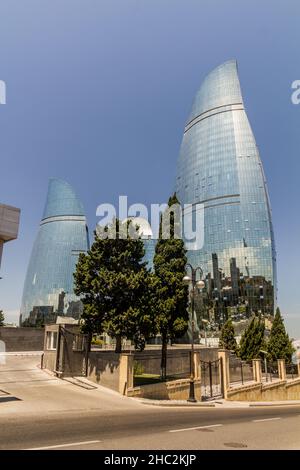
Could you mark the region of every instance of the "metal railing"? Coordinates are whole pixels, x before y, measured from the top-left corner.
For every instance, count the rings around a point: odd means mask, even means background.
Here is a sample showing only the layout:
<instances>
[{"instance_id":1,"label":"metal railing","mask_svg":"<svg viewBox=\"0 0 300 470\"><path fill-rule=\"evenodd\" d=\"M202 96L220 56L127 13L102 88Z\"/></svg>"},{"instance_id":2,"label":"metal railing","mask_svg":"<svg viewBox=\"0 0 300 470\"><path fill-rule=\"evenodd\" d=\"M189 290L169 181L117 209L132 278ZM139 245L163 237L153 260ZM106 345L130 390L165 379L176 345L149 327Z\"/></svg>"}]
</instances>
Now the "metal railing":
<instances>
[{"instance_id":1,"label":"metal railing","mask_svg":"<svg viewBox=\"0 0 300 470\"><path fill-rule=\"evenodd\" d=\"M134 369L134 386L144 385L180 379L189 378L190 376L190 358L188 353L183 358L182 355L177 356L173 354L167 356L167 372L166 377L162 377L161 364L161 355L158 350L158 354L145 354L145 357L141 354L135 354L133 367Z\"/></svg>"},{"instance_id":2,"label":"metal railing","mask_svg":"<svg viewBox=\"0 0 300 470\"><path fill-rule=\"evenodd\" d=\"M215 398L221 396L222 390L221 392L220 373L220 359L212 361L200 361L201 373L201 394L202 400L207 400Z\"/></svg>"},{"instance_id":3,"label":"metal railing","mask_svg":"<svg viewBox=\"0 0 300 470\"><path fill-rule=\"evenodd\" d=\"M287 363L285 364L286 372L286 378L289 379L293 379L298 378L298 365L296 364L291 363Z\"/></svg>"},{"instance_id":4,"label":"metal railing","mask_svg":"<svg viewBox=\"0 0 300 470\"><path fill-rule=\"evenodd\" d=\"M239 384L239 383L243 385L248 382L252 382L254 380L253 375L253 368L252 361L246 361L242 360L234 355L229 356L229 380L230 384Z\"/></svg>"},{"instance_id":5,"label":"metal railing","mask_svg":"<svg viewBox=\"0 0 300 470\"><path fill-rule=\"evenodd\" d=\"M262 363L262 375L263 381L267 382L271 382L275 380L279 380L279 373L278 362L276 361L271 361L263 360Z\"/></svg>"}]
</instances>

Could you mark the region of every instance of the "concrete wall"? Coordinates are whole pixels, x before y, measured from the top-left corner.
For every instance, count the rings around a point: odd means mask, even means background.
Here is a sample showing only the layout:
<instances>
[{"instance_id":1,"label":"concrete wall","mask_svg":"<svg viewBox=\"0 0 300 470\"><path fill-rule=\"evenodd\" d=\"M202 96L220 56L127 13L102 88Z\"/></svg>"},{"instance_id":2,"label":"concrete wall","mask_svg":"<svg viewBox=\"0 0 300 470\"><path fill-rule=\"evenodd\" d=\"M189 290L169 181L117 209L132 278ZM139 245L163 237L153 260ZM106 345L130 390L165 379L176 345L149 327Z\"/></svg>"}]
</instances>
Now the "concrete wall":
<instances>
[{"instance_id":1,"label":"concrete wall","mask_svg":"<svg viewBox=\"0 0 300 470\"><path fill-rule=\"evenodd\" d=\"M88 369L88 373L87 378L92 381L96 383L112 389L118 391L119 391L120 358L121 355L110 351L91 351L89 355Z\"/></svg>"},{"instance_id":2,"label":"concrete wall","mask_svg":"<svg viewBox=\"0 0 300 470\"><path fill-rule=\"evenodd\" d=\"M10 206L4 204L0 204L0 239L4 241L9 241L17 238L18 233L20 213L20 209Z\"/></svg>"},{"instance_id":3,"label":"concrete wall","mask_svg":"<svg viewBox=\"0 0 300 470\"><path fill-rule=\"evenodd\" d=\"M279 380L266 384L259 383L250 385L246 385L232 388L227 390L227 399L233 401L272 401L295 400L300 400L300 377L293 380Z\"/></svg>"},{"instance_id":4,"label":"concrete wall","mask_svg":"<svg viewBox=\"0 0 300 470\"><path fill-rule=\"evenodd\" d=\"M186 400L189 398L190 382L188 379L182 379L173 381L156 383L156 384L145 385L128 389L127 396L134 397L153 399L162 400ZM195 393L195 397L197 400L201 400L201 385L199 379L194 382Z\"/></svg>"},{"instance_id":5,"label":"concrete wall","mask_svg":"<svg viewBox=\"0 0 300 470\"><path fill-rule=\"evenodd\" d=\"M190 348L177 348L167 350L167 375L189 375L190 367ZM161 349L147 349L142 352L134 351L134 362L140 364L143 368L143 373L156 374L160 374ZM195 348L195 352L199 353L201 361L213 361L218 359L218 348Z\"/></svg>"},{"instance_id":6,"label":"concrete wall","mask_svg":"<svg viewBox=\"0 0 300 470\"><path fill-rule=\"evenodd\" d=\"M291 381L287 381L286 386L287 401L288 400L299 400L300 398L300 379L298 376L298 378Z\"/></svg>"},{"instance_id":7,"label":"concrete wall","mask_svg":"<svg viewBox=\"0 0 300 470\"><path fill-rule=\"evenodd\" d=\"M3 243L16 239L18 234L19 223L20 213L20 209L11 206L0 204L0 266L1 264L1 260L3 248Z\"/></svg>"},{"instance_id":8,"label":"concrete wall","mask_svg":"<svg viewBox=\"0 0 300 470\"><path fill-rule=\"evenodd\" d=\"M74 348L74 341L78 336L78 326L68 325L50 325L46 327L43 363L43 367L51 371L55 371L60 377L75 376L86 376L89 380L125 395L136 396L158 399L179 399L185 400L189 397L190 383L190 348L176 348L168 350L167 374L186 374L183 378L175 380L137 387L133 387L134 362L142 363L145 373L160 374L160 365L161 353L160 349L146 350L141 353L137 352L124 352L118 354L111 350L91 350L88 356L88 362L86 368L86 347L79 351ZM195 393L197 400L201 399L201 390L199 377L200 373L200 357L204 360L215 360L217 356L217 349L211 348L196 348L194 361L195 367ZM53 338L55 333L57 334L57 350L48 350L47 347L55 347ZM49 334L49 343L47 346L47 334Z\"/></svg>"},{"instance_id":9,"label":"concrete wall","mask_svg":"<svg viewBox=\"0 0 300 470\"><path fill-rule=\"evenodd\" d=\"M17 327L19 328L11 327L0 327L0 340L5 343L5 348L6 352L31 351L42 351L44 343L44 328Z\"/></svg>"},{"instance_id":10,"label":"concrete wall","mask_svg":"<svg viewBox=\"0 0 300 470\"><path fill-rule=\"evenodd\" d=\"M199 349L200 355L200 359L207 362L210 361L214 361L218 359L218 354L219 348L215 347L210 347L212 348L201 348Z\"/></svg>"},{"instance_id":11,"label":"concrete wall","mask_svg":"<svg viewBox=\"0 0 300 470\"><path fill-rule=\"evenodd\" d=\"M56 368L56 350L52 350L54 351L45 351L42 356L42 368L46 369L52 372L54 372Z\"/></svg>"},{"instance_id":12,"label":"concrete wall","mask_svg":"<svg viewBox=\"0 0 300 470\"><path fill-rule=\"evenodd\" d=\"M170 375L188 374L190 367L190 350L167 350L167 374ZM134 362L142 367L143 373L154 374L160 374L161 370L161 350L146 350L142 352L134 352Z\"/></svg>"}]
</instances>

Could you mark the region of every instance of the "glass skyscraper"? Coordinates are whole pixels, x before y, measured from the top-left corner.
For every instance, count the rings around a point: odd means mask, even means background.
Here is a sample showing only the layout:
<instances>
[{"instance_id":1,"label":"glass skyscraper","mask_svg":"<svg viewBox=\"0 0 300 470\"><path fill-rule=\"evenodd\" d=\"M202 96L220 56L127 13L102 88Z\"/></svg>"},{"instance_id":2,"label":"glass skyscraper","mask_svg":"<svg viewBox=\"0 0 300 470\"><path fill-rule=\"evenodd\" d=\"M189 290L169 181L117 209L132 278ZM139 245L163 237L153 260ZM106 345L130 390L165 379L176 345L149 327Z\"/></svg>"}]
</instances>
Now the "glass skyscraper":
<instances>
[{"instance_id":1,"label":"glass skyscraper","mask_svg":"<svg viewBox=\"0 0 300 470\"><path fill-rule=\"evenodd\" d=\"M236 61L232 60L217 67L205 78L195 98L184 132L177 168L176 191L180 204L193 204L193 217L195 217L196 203L204 205L204 244L202 248L188 251L188 260L195 267L200 266L204 273L205 285L201 298L204 316L221 323L230 316L237 320L250 316L253 312L272 315L274 311L274 300L276 296L276 262L270 205L264 173L256 142L245 111L240 86Z\"/></svg>"},{"instance_id":2,"label":"glass skyscraper","mask_svg":"<svg viewBox=\"0 0 300 470\"><path fill-rule=\"evenodd\" d=\"M89 246L88 231L83 207L71 186L64 181L50 178L46 203L38 234L33 247L25 281L22 301L20 323L32 325L48 322L55 321L57 315L64 315L77 318L81 315L82 305L79 299L74 293L74 284L73 277L79 253L88 251Z\"/></svg>"},{"instance_id":3,"label":"glass skyscraper","mask_svg":"<svg viewBox=\"0 0 300 470\"><path fill-rule=\"evenodd\" d=\"M145 254L142 262L147 262L147 269L154 271L153 260L154 262L155 249L157 241L153 236L152 228L147 220L141 217L131 217L128 219L126 219L122 222L124 223L130 220L133 225L138 228L138 232L142 239L144 244Z\"/></svg>"}]
</instances>

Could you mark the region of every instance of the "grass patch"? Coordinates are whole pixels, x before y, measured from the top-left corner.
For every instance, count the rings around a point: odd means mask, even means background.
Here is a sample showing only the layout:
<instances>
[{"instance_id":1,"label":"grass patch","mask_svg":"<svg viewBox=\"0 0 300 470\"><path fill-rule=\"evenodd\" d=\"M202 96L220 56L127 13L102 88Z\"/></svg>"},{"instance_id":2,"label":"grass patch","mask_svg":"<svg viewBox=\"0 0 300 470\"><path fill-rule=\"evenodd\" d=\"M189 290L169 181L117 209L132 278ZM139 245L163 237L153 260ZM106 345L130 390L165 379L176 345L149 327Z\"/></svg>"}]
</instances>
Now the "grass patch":
<instances>
[{"instance_id":1,"label":"grass patch","mask_svg":"<svg viewBox=\"0 0 300 470\"><path fill-rule=\"evenodd\" d=\"M175 380L179 378L180 377L172 376L168 376L163 380L159 374L136 374L138 375L134 375L134 386L153 384L161 382L165 382Z\"/></svg>"},{"instance_id":2,"label":"grass patch","mask_svg":"<svg viewBox=\"0 0 300 470\"><path fill-rule=\"evenodd\" d=\"M159 374L140 374L134 376L134 385L136 386L152 384L161 382L162 380Z\"/></svg>"}]
</instances>

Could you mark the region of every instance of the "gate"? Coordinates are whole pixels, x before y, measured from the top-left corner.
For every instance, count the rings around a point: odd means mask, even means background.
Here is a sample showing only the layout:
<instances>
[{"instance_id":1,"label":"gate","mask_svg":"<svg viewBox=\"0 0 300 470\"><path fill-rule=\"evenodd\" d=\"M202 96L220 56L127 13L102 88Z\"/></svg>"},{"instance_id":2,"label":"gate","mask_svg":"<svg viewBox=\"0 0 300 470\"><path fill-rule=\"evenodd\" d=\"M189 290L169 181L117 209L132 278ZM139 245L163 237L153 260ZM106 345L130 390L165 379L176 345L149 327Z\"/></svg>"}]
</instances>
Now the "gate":
<instances>
[{"instance_id":1,"label":"gate","mask_svg":"<svg viewBox=\"0 0 300 470\"><path fill-rule=\"evenodd\" d=\"M217 398L221 398L222 396L221 379L220 381L221 376L221 372L220 359L213 361L200 361L201 373L201 396L203 401L211 400Z\"/></svg>"},{"instance_id":2,"label":"gate","mask_svg":"<svg viewBox=\"0 0 300 470\"><path fill-rule=\"evenodd\" d=\"M88 359L88 346L87 335L71 331L62 326L59 329L58 333L56 365L56 371L65 376L86 376Z\"/></svg>"}]
</instances>

